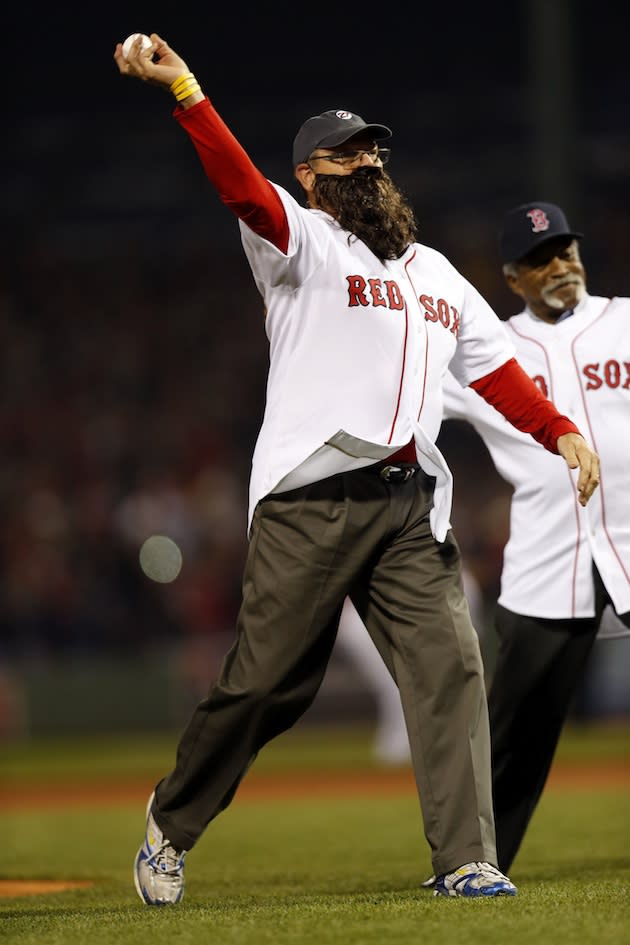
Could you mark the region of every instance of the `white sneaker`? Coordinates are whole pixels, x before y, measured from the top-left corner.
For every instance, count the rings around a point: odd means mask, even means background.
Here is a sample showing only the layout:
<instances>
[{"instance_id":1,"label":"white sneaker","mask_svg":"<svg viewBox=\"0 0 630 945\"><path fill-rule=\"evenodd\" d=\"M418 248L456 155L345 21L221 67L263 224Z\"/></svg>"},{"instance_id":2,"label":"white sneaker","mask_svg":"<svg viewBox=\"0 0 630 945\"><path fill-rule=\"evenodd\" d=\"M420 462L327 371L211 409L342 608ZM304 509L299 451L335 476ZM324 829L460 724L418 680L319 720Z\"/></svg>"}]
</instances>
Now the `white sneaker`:
<instances>
[{"instance_id":1,"label":"white sneaker","mask_svg":"<svg viewBox=\"0 0 630 945\"><path fill-rule=\"evenodd\" d=\"M503 874L495 867L486 862L471 862L460 867L452 872L438 876L435 882L434 896L467 897L490 897L504 895L513 896L517 895L517 887Z\"/></svg>"},{"instance_id":2,"label":"white sneaker","mask_svg":"<svg viewBox=\"0 0 630 945\"><path fill-rule=\"evenodd\" d=\"M148 905L161 905L176 904L182 899L184 892L184 862L186 851L180 851L173 847L157 825L151 813L154 794L152 794L147 805L147 819L145 839L136 857L134 864L134 880L136 889L141 899Z\"/></svg>"}]
</instances>

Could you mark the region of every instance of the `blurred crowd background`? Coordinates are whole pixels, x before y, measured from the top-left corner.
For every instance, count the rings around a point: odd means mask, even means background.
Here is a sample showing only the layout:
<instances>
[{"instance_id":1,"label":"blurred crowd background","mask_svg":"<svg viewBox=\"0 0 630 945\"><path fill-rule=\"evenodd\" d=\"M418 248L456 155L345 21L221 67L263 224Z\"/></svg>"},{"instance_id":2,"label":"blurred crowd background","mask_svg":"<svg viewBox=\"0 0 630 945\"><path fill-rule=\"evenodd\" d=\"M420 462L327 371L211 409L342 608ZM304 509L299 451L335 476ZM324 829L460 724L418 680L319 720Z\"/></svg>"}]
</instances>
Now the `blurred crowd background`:
<instances>
[{"instance_id":1,"label":"blurred crowd background","mask_svg":"<svg viewBox=\"0 0 630 945\"><path fill-rule=\"evenodd\" d=\"M302 25L290 7L197 13L181 22L172 7L109 4L96 23L46 10L32 23L26 11L14 10L9 53L16 88L4 115L0 275L0 733L8 737L40 732L166 725L178 722L204 692L233 633L246 547L246 506L251 454L264 407L268 359L261 304L241 249L236 223L208 185L189 142L170 116L173 107L162 93L121 78L112 59L114 45L132 31L157 29L185 57L224 117L266 175L293 192L289 145L303 118L331 107L346 107L394 128L390 173L412 201L420 223L420 238L445 253L505 318L520 308L503 284L495 242L502 215L509 207L533 198L563 203L574 227L584 232L583 253L592 294L630 295L630 151L626 49L628 11L601 14L601 6L581 0L521 0L510 5L490 3L474 10L320 11ZM454 528L482 599L482 638L491 663L491 622L508 525L509 493L475 434L463 424L448 424L439 439L456 477ZM585 718L630 714L628 641L598 645L574 715ZM313 712L341 718L374 711L352 666L338 655ZM149 534L169 535L182 549L184 566L174 582L160 585L143 575L138 558L140 545Z\"/></svg>"}]
</instances>

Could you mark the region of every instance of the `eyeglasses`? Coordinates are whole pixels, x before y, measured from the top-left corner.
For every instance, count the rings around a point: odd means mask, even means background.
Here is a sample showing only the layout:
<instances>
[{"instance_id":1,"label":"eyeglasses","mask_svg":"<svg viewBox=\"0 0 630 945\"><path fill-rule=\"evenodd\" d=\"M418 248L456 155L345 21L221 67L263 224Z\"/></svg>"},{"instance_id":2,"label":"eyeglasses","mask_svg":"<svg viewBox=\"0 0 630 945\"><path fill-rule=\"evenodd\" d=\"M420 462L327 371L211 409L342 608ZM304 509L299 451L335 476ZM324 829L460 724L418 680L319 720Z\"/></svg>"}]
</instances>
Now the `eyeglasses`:
<instances>
[{"instance_id":1,"label":"eyeglasses","mask_svg":"<svg viewBox=\"0 0 630 945\"><path fill-rule=\"evenodd\" d=\"M324 160L331 161L343 167L351 167L360 163L362 157L366 154L371 158L373 162L384 166L388 161L391 153L391 149L375 147L371 149L361 149L338 152L326 155L312 155L309 159L308 163L314 160Z\"/></svg>"}]
</instances>

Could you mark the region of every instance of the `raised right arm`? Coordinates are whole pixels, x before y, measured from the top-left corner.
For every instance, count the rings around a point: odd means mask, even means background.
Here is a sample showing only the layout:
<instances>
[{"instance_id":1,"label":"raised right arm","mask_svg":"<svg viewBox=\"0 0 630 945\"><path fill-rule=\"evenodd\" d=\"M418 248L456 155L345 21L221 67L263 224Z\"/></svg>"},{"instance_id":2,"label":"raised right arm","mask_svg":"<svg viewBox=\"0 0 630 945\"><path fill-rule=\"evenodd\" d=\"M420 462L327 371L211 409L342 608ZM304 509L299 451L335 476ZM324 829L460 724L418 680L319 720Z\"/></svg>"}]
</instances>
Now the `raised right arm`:
<instances>
[{"instance_id":1,"label":"raised right arm","mask_svg":"<svg viewBox=\"0 0 630 945\"><path fill-rule=\"evenodd\" d=\"M153 48L142 51L140 41L136 42L127 59L123 56L121 43L117 44L114 57L120 72L172 92L172 86L183 88L186 97L177 102L175 117L189 135L196 149L205 172L224 204L252 230L286 254L289 238L289 229L285 211L277 191L254 164L220 117L191 74L185 61L169 47L161 37L154 33L150 36ZM192 78L186 82L181 79L188 74Z\"/></svg>"}]
</instances>

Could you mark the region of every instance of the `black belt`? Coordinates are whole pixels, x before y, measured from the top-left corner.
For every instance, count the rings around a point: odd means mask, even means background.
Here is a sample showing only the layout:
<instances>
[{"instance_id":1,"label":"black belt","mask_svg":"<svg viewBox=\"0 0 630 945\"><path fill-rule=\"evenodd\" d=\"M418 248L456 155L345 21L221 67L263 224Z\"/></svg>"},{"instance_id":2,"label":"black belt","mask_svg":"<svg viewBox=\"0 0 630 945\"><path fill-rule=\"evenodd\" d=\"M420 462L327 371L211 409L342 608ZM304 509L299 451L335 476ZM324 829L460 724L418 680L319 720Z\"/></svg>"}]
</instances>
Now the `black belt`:
<instances>
[{"instance_id":1,"label":"black belt","mask_svg":"<svg viewBox=\"0 0 630 945\"><path fill-rule=\"evenodd\" d=\"M418 464L408 463L400 463L398 464L378 464L377 469L379 477L388 483L399 483L408 481L417 473L420 468Z\"/></svg>"}]
</instances>

